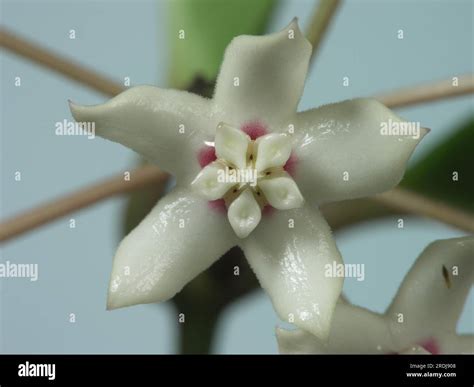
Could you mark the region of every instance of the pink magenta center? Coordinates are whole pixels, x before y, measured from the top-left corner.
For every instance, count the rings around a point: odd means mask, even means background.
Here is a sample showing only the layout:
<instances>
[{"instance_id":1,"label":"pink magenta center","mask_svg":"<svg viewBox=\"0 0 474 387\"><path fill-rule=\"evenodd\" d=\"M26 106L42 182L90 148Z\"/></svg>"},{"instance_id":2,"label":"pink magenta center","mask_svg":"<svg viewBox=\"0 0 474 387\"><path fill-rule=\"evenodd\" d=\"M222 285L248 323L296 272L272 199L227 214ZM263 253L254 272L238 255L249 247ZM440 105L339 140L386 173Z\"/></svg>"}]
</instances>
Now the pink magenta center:
<instances>
[{"instance_id":1,"label":"pink magenta center","mask_svg":"<svg viewBox=\"0 0 474 387\"><path fill-rule=\"evenodd\" d=\"M440 348L438 344L434 338L430 338L418 344L422 347L427 351L431 353L432 354L436 354L434 355L440 354Z\"/></svg>"},{"instance_id":2,"label":"pink magenta center","mask_svg":"<svg viewBox=\"0 0 474 387\"><path fill-rule=\"evenodd\" d=\"M219 213L226 214L227 210L226 205L224 199L216 199L218 200L209 201L208 204L210 209L214 210Z\"/></svg>"},{"instance_id":3,"label":"pink magenta center","mask_svg":"<svg viewBox=\"0 0 474 387\"><path fill-rule=\"evenodd\" d=\"M251 122L244 124L241 128L241 130L247 134L252 140L255 140L260 137L266 134L267 134L267 130L265 126L257 121L253 122Z\"/></svg>"},{"instance_id":4,"label":"pink magenta center","mask_svg":"<svg viewBox=\"0 0 474 387\"><path fill-rule=\"evenodd\" d=\"M420 346L430 353L436 355L441 353L440 350L439 344L437 342L434 338L430 338L416 344ZM399 354L395 352L394 352L390 352L387 354Z\"/></svg>"},{"instance_id":5,"label":"pink magenta center","mask_svg":"<svg viewBox=\"0 0 474 387\"><path fill-rule=\"evenodd\" d=\"M261 123L257 121L253 121L242 125L241 130L247 134L252 140L256 140L258 138L267 134L268 132L265 126ZM214 146L204 146L198 153L198 161L202 169L217 159ZM214 210L220 213L226 213L227 210L224 199L217 199L219 200L209 201L209 207ZM295 155L291 153L290 157L283 167L286 172L291 175L294 175L297 159ZM267 204L262 211L263 216L269 215L274 212L274 208Z\"/></svg>"},{"instance_id":6,"label":"pink magenta center","mask_svg":"<svg viewBox=\"0 0 474 387\"><path fill-rule=\"evenodd\" d=\"M296 155L292 152L289 158L283 167L286 172L293 177L294 177L295 171L296 169L297 159Z\"/></svg>"},{"instance_id":7,"label":"pink magenta center","mask_svg":"<svg viewBox=\"0 0 474 387\"><path fill-rule=\"evenodd\" d=\"M198 152L198 161L201 167L202 168L203 168L211 163L217 159L215 152L215 148L212 146L207 146L203 148Z\"/></svg>"}]
</instances>

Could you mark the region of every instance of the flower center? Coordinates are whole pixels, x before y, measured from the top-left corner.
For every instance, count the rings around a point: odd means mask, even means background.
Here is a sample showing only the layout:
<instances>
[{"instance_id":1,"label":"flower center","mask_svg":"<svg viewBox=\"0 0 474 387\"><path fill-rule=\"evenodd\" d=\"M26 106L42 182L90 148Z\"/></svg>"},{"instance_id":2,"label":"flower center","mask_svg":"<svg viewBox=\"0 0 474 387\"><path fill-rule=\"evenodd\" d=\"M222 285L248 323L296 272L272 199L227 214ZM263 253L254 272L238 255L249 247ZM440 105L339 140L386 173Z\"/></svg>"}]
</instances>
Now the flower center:
<instances>
[{"instance_id":1,"label":"flower center","mask_svg":"<svg viewBox=\"0 0 474 387\"><path fill-rule=\"evenodd\" d=\"M285 170L291 155L291 143L288 135L277 133L261 135L265 129L252 131L250 135L225 123L221 123L217 126L215 141L215 160L203 168L192 183L193 188L208 200L213 201L220 199L224 200L229 221L237 235L241 238L248 236L258 224L261 219L262 210L268 206L283 210L300 207L304 200L295 182Z\"/></svg>"}]
</instances>

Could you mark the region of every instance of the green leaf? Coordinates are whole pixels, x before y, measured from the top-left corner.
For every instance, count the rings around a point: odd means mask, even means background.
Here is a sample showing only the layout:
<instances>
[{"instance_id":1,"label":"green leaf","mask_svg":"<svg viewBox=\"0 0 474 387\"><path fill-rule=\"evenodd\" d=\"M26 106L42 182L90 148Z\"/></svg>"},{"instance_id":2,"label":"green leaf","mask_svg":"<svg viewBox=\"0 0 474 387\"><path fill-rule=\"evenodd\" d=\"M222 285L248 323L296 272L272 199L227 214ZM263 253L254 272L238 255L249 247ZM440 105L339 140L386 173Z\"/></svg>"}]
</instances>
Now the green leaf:
<instances>
[{"instance_id":1,"label":"green leaf","mask_svg":"<svg viewBox=\"0 0 474 387\"><path fill-rule=\"evenodd\" d=\"M472 116L462 125L453 131L451 136L438 145L426 156L414 166L408 170L401 185L408 188L444 202L463 208L470 211L474 211L474 116Z\"/></svg>"},{"instance_id":2,"label":"green leaf","mask_svg":"<svg viewBox=\"0 0 474 387\"><path fill-rule=\"evenodd\" d=\"M174 0L169 2L169 17L168 34L171 53L171 64L170 79L171 87L185 89L193 82L196 77L200 77L209 82L213 82L216 78L225 48L234 36L245 34L256 35L264 33L266 25L272 10L276 2L275 0Z\"/></svg>"}]
</instances>

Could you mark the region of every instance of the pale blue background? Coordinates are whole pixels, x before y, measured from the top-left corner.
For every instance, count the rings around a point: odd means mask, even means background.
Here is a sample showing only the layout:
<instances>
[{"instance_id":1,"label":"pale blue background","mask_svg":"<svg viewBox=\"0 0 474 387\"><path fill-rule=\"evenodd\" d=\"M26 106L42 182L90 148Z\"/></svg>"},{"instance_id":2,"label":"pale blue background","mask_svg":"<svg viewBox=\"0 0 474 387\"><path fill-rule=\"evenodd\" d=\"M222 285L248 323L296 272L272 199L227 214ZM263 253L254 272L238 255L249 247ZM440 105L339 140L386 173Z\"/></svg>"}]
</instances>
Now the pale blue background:
<instances>
[{"instance_id":1,"label":"pale blue background","mask_svg":"<svg viewBox=\"0 0 474 387\"><path fill-rule=\"evenodd\" d=\"M117 198L72 215L78 224L75 229L68 228L68 218L59 220L2 246L0 260L40 264L40 279L35 283L24 280L0 279L2 336L0 350L9 353L88 353L92 352L171 353L175 351L176 317L170 305L139 306L112 312L105 312L105 302L112 257L120 237L120 220L125 200ZM350 1L343 6L334 22L307 83L300 109L356 96L371 95L382 91L473 71L473 1L439 1ZM2 166L1 215L3 219L55 197L124 170L136 160L134 154L123 147L98 139L93 141L78 137L58 137L54 135L54 123L70 117L66 102L68 98L89 105L106 99L91 90L7 53L1 52L1 88ZM1 0L2 23L22 35L119 80L128 75L134 84L146 83L166 86L167 55L165 34L166 2L83 2L5 1ZM352 301L380 312L388 305L403 276L421 250L432 240L457 236L464 233L430 220L407 220L404 229L397 229L395 220L387 220L354 228L336 236L346 262L366 263L366 280L362 282L348 279L344 287ZM276 353L273 330L278 321L267 297L259 291L231 307L219 327L215 349L216 353ZM416 153L416 159L449 134L450 130L467 117L474 103L471 96L401 110L402 115L433 129ZM283 1L271 24L271 31L281 29L295 16L300 17L302 27L306 26L315 1ZM461 332L474 331L472 293L459 325ZM14 182L14 171L22 171L23 181ZM22 76L22 87L14 87L14 76ZM69 29L76 29L77 40L68 39ZM75 325L68 322L69 312L78 316ZM343 76L350 76L350 87L342 87ZM398 29L404 29L405 40L397 40Z\"/></svg>"}]
</instances>

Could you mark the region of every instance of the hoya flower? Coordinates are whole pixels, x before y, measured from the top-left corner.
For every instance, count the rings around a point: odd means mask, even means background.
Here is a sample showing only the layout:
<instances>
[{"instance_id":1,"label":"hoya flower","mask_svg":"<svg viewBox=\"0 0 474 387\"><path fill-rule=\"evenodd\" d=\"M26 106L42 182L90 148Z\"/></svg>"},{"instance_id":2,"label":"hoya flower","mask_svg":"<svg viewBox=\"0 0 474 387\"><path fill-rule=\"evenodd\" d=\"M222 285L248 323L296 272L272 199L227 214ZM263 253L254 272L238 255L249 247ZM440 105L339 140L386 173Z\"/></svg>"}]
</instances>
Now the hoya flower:
<instances>
[{"instance_id":1,"label":"hoya flower","mask_svg":"<svg viewBox=\"0 0 474 387\"><path fill-rule=\"evenodd\" d=\"M381 315L360 307L354 306L342 300L336 306L333 323L328 340L323 341L302 330L289 331L277 328L277 337L281 353L315 353L319 354L352 353L452 354L474 353L474 335L460 335L456 333L456 326L474 280L474 236L437 241L429 245L419 257L403 281L397 294L385 314Z\"/></svg>"},{"instance_id":2,"label":"hoya flower","mask_svg":"<svg viewBox=\"0 0 474 387\"><path fill-rule=\"evenodd\" d=\"M240 246L264 289L270 296L278 315L321 337L328 335L332 313L342 288L342 278L326 278L324 268L327 263L342 262L328 225L318 210L319 203L371 195L384 191L396 185L403 175L407 160L426 131L422 130L419 136L381 132L382 125L406 122L377 101L369 99L356 99L297 113L297 106L302 93L312 48L294 21L279 33L262 36L238 36L227 47L212 100L186 92L143 86L131 88L102 105L90 106L69 105L77 122L94 122L97 135L131 148L176 177L176 187L158 202L152 211L121 243L114 259L109 289L108 308L112 309L137 304L169 300L191 280L234 246Z\"/></svg>"}]
</instances>

